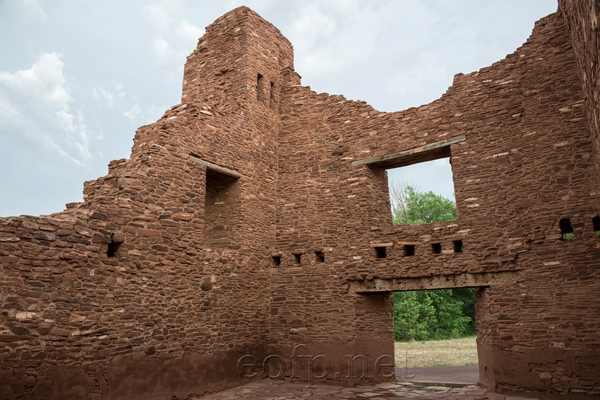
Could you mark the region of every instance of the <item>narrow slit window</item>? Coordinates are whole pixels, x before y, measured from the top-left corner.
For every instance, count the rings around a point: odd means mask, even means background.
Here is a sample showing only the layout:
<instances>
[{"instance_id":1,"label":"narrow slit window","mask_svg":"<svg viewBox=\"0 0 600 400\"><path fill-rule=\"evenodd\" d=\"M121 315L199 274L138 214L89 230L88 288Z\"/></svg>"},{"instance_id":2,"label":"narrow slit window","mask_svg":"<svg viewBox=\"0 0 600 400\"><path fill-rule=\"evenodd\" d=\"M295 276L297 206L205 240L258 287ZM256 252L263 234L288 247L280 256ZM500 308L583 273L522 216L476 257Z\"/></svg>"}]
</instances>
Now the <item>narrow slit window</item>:
<instances>
[{"instance_id":1,"label":"narrow slit window","mask_svg":"<svg viewBox=\"0 0 600 400\"><path fill-rule=\"evenodd\" d=\"M454 252L457 253L462 253L464 250L463 241L461 240L455 240L454 242L453 240L454 248Z\"/></svg>"},{"instance_id":2,"label":"narrow slit window","mask_svg":"<svg viewBox=\"0 0 600 400\"><path fill-rule=\"evenodd\" d=\"M560 219L559 226L561 230L562 240L570 240L574 239L573 226L572 228L571 222L569 218Z\"/></svg>"},{"instance_id":3,"label":"narrow slit window","mask_svg":"<svg viewBox=\"0 0 600 400\"><path fill-rule=\"evenodd\" d=\"M280 266L281 262L281 256L272 256L272 262L274 266Z\"/></svg>"},{"instance_id":4,"label":"narrow slit window","mask_svg":"<svg viewBox=\"0 0 600 400\"><path fill-rule=\"evenodd\" d=\"M293 254L294 256L295 264L301 264L301 254L299 253L295 253Z\"/></svg>"},{"instance_id":5,"label":"narrow slit window","mask_svg":"<svg viewBox=\"0 0 600 400\"><path fill-rule=\"evenodd\" d=\"M271 105L272 101L271 97L273 90L273 84L268 81L263 75L257 73L257 85L256 89L257 91L257 100L261 102L266 105Z\"/></svg>"},{"instance_id":6,"label":"narrow slit window","mask_svg":"<svg viewBox=\"0 0 600 400\"><path fill-rule=\"evenodd\" d=\"M316 251L315 254L316 258L316 262L321 263L323 263L325 261L325 257L323 251Z\"/></svg>"},{"instance_id":7,"label":"narrow slit window","mask_svg":"<svg viewBox=\"0 0 600 400\"><path fill-rule=\"evenodd\" d=\"M122 243L120 242L111 241L108 245L107 254L108 257L110 258L115 257L118 253L119 248Z\"/></svg>"},{"instance_id":8,"label":"narrow slit window","mask_svg":"<svg viewBox=\"0 0 600 400\"><path fill-rule=\"evenodd\" d=\"M263 99L263 94L262 92L264 83L264 79L263 75L259 74L257 76L257 100L262 101Z\"/></svg>"},{"instance_id":9,"label":"narrow slit window","mask_svg":"<svg viewBox=\"0 0 600 400\"><path fill-rule=\"evenodd\" d=\"M441 254L442 250L441 245L441 243L434 243L430 246L432 246L432 253L435 254Z\"/></svg>"},{"instance_id":10,"label":"narrow slit window","mask_svg":"<svg viewBox=\"0 0 600 400\"><path fill-rule=\"evenodd\" d=\"M387 256L387 249L385 246L381 246L379 247L374 247L376 254L376 258L380 259L388 257Z\"/></svg>"},{"instance_id":11,"label":"narrow slit window","mask_svg":"<svg viewBox=\"0 0 600 400\"><path fill-rule=\"evenodd\" d=\"M600 216L594 216L592 220L593 224L593 228L595 232L596 235L600 236Z\"/></svg>"},{"instance_id":12,"label":"narrow slit window","mask_svg":"<svg viewBox=\"0 0 600 400\"><path fill-rule=\"evenodd\" d=\"M270 106L273 110L274 109L276 108L275 95L275 86L273 82L271 82L270 85Z\"/></svg>"},{"instance_id":13,"label":"narrow slit window","mask_svg":"<svg viewBox=\"0 0 600 400\"><path fill-rule=\"evenodd\" d=\"M405 257L410 256L414 256L415 254L415 246L413 245L404 245L404 255Z\"/></svg>"}]
</instances>

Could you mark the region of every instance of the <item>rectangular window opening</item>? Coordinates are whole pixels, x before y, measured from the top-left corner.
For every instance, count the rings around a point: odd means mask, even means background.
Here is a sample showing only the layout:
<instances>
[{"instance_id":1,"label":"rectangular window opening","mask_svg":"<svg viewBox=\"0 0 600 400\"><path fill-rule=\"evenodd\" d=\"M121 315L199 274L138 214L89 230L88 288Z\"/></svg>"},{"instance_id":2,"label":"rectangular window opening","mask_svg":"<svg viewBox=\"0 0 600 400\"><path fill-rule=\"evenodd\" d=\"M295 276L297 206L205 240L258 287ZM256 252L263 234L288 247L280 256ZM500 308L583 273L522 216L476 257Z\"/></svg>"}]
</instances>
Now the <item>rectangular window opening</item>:
<instances>
[{"instance_id":1,"label":"rectangular window opening","mask_svg":"<svg viewBox=\"0 0 600 400\"><path fill-rule=\"evenodd\" d=\"M237 226L239 222L239 179L207 168L206 173L205 212L205 238L207 245L217 247L228 247L232 248L237 246L236 240Z\"/></svg>"},{"instance_id":2,"label":"rectangular window opening","mask_svg":"<svg viewBox=\"0 0 600 400\"><path fill-rule=\"evenodd\" d=\"M461 240L455 240L454 242L453 240L454 248L454 252L457 253L462 253L464 250L463 241Z\"/></svg>"},{"instance_id":3,"label":"rectangular window opening","mask_svg":"<svg viewBox=\"0 0 600 400\"><path fill-rule=\"evenodd\" d=\"M301 254L299 253L294 253L293 256L294 256L295 264L301 264Z\"/></svg>"},{"instance_id":4,"label":"rectangular window opening","mask_svg":"<svg viewBox=\"0 0 600 400\"><path fill-rule=\"evenodd\" d=\"M457 210L454 198L454 186L448 146L447 152L440 152L439 157L435 159L426 161L407 156L408 160L403 160L408 164L387 169L388 186L393 225L457 221Z\"/></svg>"},{"instance_id":5,"label":"rectangular window opening","mask_svg":"<svg viewBox=\"0 0 600 400\"><path fill-rule=\"evenodd\" d=\"M600 236L600 216L596 216L592 218L593 228L597 236Z\"/></svg>"},{"instance_id":6,"label":"rectangular window opening","mask_svg":"<svg viewBox=\"0 0 600 400\"><path fill-rule=\"evenodd\" d=\"M380 259L388 257L387 256L387 248L383 246L379 247L374 247L376 254L376 258Z\"/></svg>"},{"instance_id":7,"label":"rectangular window opening","mask_svg":"<svg viewBox=\"0 0 600 400\"><path fill-rule=\"evenodd\" d=\"M432 253L435 254L441 254L442 250L441 243L434 243L430 246L432 246Z\"/></svg>"},{"instance_id":8,"label":"rectangular window opening","mask_svg":"<svg viewBox=\"0 0 600 400\"><path fill-rule=\"evenodd\" d=\"M570 240L574 239L574 233L572 225L569 218L560 219L559 226L561 230L562 240Z\"/></svg>"},{"instance_id":9,"label":"rectangular window opening","mask_svg":"<svg viewBox=\"0 0 600 400\"><path fill-rule=\"evenodd\" d=\"M281 264L281 256L277 255L278 256L272 256L272 264L275 266L280 266Z\"/></svg>"},{"instance_id":10,"label":"rectangular window opening","mask_svg":"<svg viewBox=\"0 0 600 400\"><path fill-rule=\"evenodd\" d=\"M325 261L325 257L323 251L315 251L316 261L316 262L321 263L323 263Z\"/></svg>"},{"instance_id":11,"label":"rectangular window opening","mask_svg":"<svg viewBox=\"0 0 600 400\"><path fill-rule=\"evenodd\" d=\"M404 245L404 255L405 257L410 256L414 256L415 254L415 246L413 245Z\"/></svg>"}]
</instances>

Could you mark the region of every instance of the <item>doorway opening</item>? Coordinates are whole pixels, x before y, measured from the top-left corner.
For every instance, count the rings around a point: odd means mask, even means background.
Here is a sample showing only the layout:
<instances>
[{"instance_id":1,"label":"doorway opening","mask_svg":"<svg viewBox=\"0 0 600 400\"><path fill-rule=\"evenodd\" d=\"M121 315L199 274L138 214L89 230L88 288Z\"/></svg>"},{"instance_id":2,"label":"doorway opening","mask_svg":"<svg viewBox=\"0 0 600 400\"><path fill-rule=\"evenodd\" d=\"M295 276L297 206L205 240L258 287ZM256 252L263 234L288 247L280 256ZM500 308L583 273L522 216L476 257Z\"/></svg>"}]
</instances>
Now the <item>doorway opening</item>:
<instances>
[{"instance_id":1,"label":"doorway opening","mask_svg":"<svg viewBox=\"0 0 600 400\"><path fill-rule=\"evenodd\" d=\"M454 289L425 290L397 292L393 292L395 364L396 363L396 378L416 382L427 382L432 383L431 379L446 380L438 383L473 384L479 380L474 297L478 288L460 288ZM436 377L431 376L432 372Z\"/></svg>"}]
</instances>

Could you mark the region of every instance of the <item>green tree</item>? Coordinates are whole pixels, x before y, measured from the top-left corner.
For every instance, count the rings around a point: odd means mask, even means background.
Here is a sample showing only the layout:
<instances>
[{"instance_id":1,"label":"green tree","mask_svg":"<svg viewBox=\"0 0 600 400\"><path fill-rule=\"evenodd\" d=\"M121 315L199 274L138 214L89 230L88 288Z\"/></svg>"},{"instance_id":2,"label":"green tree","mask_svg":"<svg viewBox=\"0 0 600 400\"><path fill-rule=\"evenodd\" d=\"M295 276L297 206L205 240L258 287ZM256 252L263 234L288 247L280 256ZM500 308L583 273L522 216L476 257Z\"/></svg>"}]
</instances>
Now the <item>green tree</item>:
<instances>
[{"instance_id":1,"label":"green tree","mask_svg":"<svg viewBox=\"0 0 600 400\"><path fill-rule=\"evenodd\" d=\"M462 336L472 336L476 334L475 315L475 309L474 298L477 288L463 288L459 289L452 289L452 297L461 303L462 314L465 316L471 318Z\"/></svg>"},{"instance_id":2,"label":"green tree","mask_svg":"<svg viewBox=\"0 0 600 400\"><path fill-rule=\"evenodd\" d=\"M425 340L429 338L435 326L435 310L428 296L424 295L426 292L420 292L413 291L409 292L401 292L393 293L394 306L394 336L396 341Z\"/></svg>"},{"instance_id":3,"label":"green tree","mask_svg":"<svg viewBox=\"0 0 600 400\"><path fill-rule=\"evenodd\" d=\"M391 187L391 191L393 222L395 225L404 224L457 221L457 212L455 202L432 192L422 192L409 185L397 185Z\"/></svg>"},{"instance_id":4,"label":"green tree","mask_svg":"<svg viewBox=\"0 0 600 400\"><path fill-rule=\"evenodd\" d=\"M464 301L473 303L473 298L464 295L464 289L447 289L445 290L398 292L393 294L394 306L394 335L396 341L405 341L416 340L420 341L456 338L472 335L471 324L475 321L469 316L465 315L463 311ZM461 301L461 296L466 297Z\"/></svg>"}]
</instances>

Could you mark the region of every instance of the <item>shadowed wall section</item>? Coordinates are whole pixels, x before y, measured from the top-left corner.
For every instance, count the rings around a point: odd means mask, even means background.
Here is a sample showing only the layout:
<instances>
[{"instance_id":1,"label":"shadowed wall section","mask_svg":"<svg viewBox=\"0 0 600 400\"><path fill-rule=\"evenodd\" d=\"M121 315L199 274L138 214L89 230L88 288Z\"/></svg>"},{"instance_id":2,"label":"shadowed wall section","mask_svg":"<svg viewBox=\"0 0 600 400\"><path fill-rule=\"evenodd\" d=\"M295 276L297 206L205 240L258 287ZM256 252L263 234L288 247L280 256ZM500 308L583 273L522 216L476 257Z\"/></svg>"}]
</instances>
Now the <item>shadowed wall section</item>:
<instances>
[{"instance_id":1,"label":"shadowed wall section","mask_svg":"<svg viewBox=\"0 0 600 400\"><path fill-rule=\"evenodd\" d=\"M594 133L597 154L596 159L600 160L600 123L600 3L595 0L567 0L559 2L559 10L563 15L569 28L575 54L578 64L588 116Z\"/></svg>"}]
</instances>

